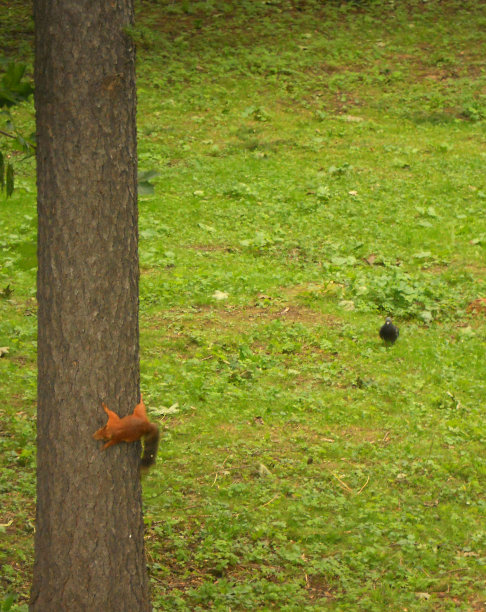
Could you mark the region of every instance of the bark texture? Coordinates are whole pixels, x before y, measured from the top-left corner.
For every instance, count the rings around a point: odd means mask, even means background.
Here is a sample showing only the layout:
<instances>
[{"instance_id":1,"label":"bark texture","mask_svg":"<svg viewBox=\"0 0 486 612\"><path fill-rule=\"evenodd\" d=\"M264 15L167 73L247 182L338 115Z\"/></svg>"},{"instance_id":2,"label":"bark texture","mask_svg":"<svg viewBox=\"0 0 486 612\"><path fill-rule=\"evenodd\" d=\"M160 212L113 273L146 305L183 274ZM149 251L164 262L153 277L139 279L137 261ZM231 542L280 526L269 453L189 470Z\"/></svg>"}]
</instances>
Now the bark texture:
<instances>
[{"instance_id":1,"label":"bark texture","mask_svg":"<svg viewBox=\"0 0 486 612\"><path fill-rule=\"evenodd\" d=\"M140 444L120 444L104 452L91 435L106 422L102 401L121 416L131 413L139 398L137 179L134 46L126 29L133 24L133 0L33 0L36 27L35 94L37 129L38 240L38 434L37 515L31 611L144 612L151 609L143 544L143 524L139 470Z\"/></svg>"}]
</instances>

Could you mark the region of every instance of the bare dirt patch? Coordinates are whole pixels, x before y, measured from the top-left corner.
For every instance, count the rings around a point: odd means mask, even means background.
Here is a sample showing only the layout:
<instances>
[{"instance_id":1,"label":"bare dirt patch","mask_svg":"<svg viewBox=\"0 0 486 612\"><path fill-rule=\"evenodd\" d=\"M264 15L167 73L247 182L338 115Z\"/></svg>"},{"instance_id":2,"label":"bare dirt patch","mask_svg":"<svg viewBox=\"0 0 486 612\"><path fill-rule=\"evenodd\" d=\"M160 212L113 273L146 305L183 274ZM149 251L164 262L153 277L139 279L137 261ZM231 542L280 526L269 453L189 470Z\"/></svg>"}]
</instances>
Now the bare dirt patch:
<instances>
[{"instance_id":1,"label":"bare dirt patch","mask_svg":"<svg viewBox=\"0 0 486 612\"><path fill-rule=\"evenodd\" d=\"M256 305L219 307L221 306L206 306L195 309L174 309L163 311L157 317L151 316L150 327L159 329L162 323L169 326L171 321L175 321L185 329L189 330L230 326L236 331L243 330L255 323L277 320L296 322L312 326L323 325L334 327L339 324L338 319L330 315L321 313L309 307L298 304L288 304L281 300L274 300L265 296L258 296L257 301L267 301L269 305L265 306Z\"/></svg>"}]
</instances>

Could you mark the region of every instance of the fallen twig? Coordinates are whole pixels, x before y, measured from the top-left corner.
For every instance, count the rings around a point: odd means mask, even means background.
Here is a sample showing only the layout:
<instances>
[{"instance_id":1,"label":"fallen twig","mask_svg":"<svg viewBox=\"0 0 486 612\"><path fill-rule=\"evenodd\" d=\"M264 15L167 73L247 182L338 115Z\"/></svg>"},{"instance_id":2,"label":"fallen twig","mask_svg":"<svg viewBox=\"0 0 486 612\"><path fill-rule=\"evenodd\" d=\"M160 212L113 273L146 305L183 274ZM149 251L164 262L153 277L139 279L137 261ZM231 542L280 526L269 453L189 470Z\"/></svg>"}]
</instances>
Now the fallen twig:
<instances>
[{"instance_id":1,"label":"fallen twig","mask_svg":"<svg viewBox=\"0 0 486 612\"><path fill-rule=\"evenodd\" d=\"M343 488L349 492L352 492L352 489L338 476L334 473L331 474L336 478Z\"/></svg>"},{"instance_id":2,"label":"fallen twig","mask_svg":"<svg viewBox=\"0 0 486 612\"><path fill-rule=\"evenodd\" d=\"M369 482L370 478L369 474L367 478L367 479L363 486L361 487L357 493L358 496L361 492L362 492Z\"/></svg>"},{"instance_id":3,"label":"fallen twig","mask_svg":"<svg viewBox=\"0 0 486 612\"><path fill-rule=\"evenodd\" d=\"M276 494L274 497L267 502L262 505L261 507L264 507L268 505L274 501L279 497L279 494Z\"/></svg>"}]
</instances>

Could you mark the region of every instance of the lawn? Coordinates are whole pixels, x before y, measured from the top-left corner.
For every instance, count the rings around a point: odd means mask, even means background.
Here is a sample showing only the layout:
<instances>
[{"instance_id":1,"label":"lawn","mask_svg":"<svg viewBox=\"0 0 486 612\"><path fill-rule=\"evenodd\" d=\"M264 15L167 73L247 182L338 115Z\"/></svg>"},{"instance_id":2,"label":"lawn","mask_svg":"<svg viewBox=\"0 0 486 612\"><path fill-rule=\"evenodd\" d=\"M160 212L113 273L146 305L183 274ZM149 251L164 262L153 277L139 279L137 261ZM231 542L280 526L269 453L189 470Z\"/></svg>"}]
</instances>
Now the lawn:
<instances>
[{"instance_id":1,"label":"lawn","mask_svg":"<svg viewBox=\"0 0 486 612\"><path fill-rule=\"evenodd\" d=\"M485 1L364 1L148 0L138 4L134 36L138 51L139 170L157 172L153 194L140 197L140 313L142 390L151 416L163 431L157 464L143 480L146 538L154 610L484 610L486 603L485 319L486 315L486 71L484 61ZM16 598L1 609L25 611L32 566L35 486L36 330L36 224L34 163L14 157L18 184L11 199L0 195L0 346L10 349L0 359L0 534L0 591ZM26 2L12 1L0 31L5 55L19 54L30 63L32 27ZM389 314L401 332L394 346L384 346L377 333ZM33 130L32 106L24 106L14 113L21 128Z\"/></svg>"}]
</instances>

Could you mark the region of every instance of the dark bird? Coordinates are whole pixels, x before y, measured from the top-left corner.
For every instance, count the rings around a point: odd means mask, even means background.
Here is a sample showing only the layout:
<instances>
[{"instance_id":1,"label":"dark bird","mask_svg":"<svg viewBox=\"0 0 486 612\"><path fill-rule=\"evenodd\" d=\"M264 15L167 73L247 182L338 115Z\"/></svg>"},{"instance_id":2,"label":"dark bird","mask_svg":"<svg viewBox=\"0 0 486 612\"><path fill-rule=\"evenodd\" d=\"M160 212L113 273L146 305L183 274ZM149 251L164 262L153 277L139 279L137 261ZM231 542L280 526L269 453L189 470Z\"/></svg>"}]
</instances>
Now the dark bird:
<instances>
[{"instance_id":1,"label":"dark bird","mask_svg":"<svg viewBox=\"0 0 486 612\"><path fill-rule=\"evenodd\" d=\"M392 323L391 318L387 317L384 325L380 328L379 333L380 338L385 341L385 343L389 344L393 344L397 339L399 335L399 329Z\"/></svg>"}]
</instances>

